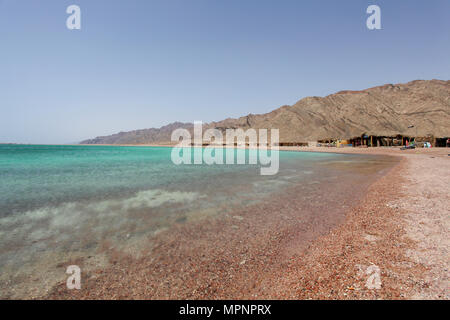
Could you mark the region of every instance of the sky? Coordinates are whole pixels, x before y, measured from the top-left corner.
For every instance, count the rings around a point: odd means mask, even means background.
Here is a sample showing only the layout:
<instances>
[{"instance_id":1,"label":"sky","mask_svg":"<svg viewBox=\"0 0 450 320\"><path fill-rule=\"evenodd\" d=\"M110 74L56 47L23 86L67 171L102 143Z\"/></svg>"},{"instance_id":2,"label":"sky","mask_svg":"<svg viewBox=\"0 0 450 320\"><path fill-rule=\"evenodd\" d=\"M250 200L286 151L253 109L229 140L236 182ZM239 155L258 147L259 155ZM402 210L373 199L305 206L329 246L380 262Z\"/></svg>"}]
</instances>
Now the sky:
<instances>
[{"instance_id":1,"label":"sky","mask_svg":"<svg viewBox=\"0 0 450 320\"><path fill-rule=\"evenodd\" d=\"M450 79L450 0L415 1L411 0L384 1L374 0L321 1L315 0L94 0L0 0L0 142L25 143L74 143L89 138L142 128L158 127L176 121L191 122L199 120L206 122L270 111L283 105L290 105L307 96L323 96L345 89L358 90L387 83L402 83L417 79ZM366 25L368 6L374 4L381 8L381 30L369 30ZM81 30L68 30L66 8L77 4L81 10Z\"/></svg>"}]
</instances>

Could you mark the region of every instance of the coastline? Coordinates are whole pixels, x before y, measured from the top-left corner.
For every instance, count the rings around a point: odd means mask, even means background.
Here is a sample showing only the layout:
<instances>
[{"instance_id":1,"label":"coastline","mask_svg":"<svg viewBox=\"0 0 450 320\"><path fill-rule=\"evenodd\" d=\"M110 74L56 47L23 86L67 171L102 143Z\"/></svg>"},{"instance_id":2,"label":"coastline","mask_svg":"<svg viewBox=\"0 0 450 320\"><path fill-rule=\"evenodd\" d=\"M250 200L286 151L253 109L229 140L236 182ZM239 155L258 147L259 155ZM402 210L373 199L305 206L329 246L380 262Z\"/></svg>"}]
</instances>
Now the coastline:
<instances>
[{"instance_id":1,"label":"coastline","mask_svg":"<svg viewBox=\"0 0 450 320\"><path fill-rule=\"evenodd\" d=\"M0 0L3 49L0 98L2 115L0 131L0 301L94 301L150 305L146 311L179 319L248 318L276 318L303 313L306 303L317 312L317 304L331 304L331 312L351 303L367 305L362 313L388 312L368 306L374 300L415 304L419 301L450 302L450 59L450 0L424 1L264 1L256 2L218 1L35 1L30 7L19 1Z\"/></svg>"},{"instance_id":2,"label":"coastline","mask_svg":"<svg viewBox=\"0 0 450 320\"><path fill-rule=\"evenodd\" d=\"M450 206L449 186L450 172L449 149L443 148L404 150L389 148L370 148L366 149L348 148L299 148L303 151L390 155L402 158L401 162L388 173L372 184L367 195L361 204L349 212L346 222L336 229L329 235L314 243L310 252L304 257L309 263L291 265L292 270L277 290L279 298L346 299L450 299L450 254L448 250L450 243L448 235L449 230ZM364 281L367 277L362 271L370 265L375 265L380 268L382 285L380 290L367 290ZM310 291L302 289L293 281L296 277L302 279L305 287L310 287ZM319 262L321 267L311 270L305 266ZM334 266L335 270L330 270L330 265Z\"/></svg>"},{"instance_id":3,"label":"coastline","mask_svg":"<svg viewBox=\"0 0 450 320\"><path fill-rule=\"evenodd\" d=\"M345 223L326 236L316 241L300 263L295 262L288 267L289 271L275 290L275 296L285 299L450 299L449 266L450 262L448 233L450 213L448 209L450 203L448 181L450 177L450 165L448 157L448 149L393 151L374 148L357 150L353 149L341 150L335 152L374 154L388 154L401 157L401 162L388 173L372 184L367 195L361 204L349 212ZM365 288L368 275L363 272L372 264L380 268L382 286L379 290ZM320 265L311 270L307 265Z\"/></svg>"},{"instance_id":4,"label":"coastline","mask_svg":"<svg viewBox=\"0 0 450 320\"><path fill-rule=\"evenodd\" d=\"M364 196L357 197L355 204L345 211L343 219L330 222L325 220L312 221L312 226L317 226L324 222L330 229L317 237L312 234L306 235L312 239L305 248L297 248L284 240L295 237L295 232L266 237L273 229L274 221L281 220L279 216L268 220L284 201L289 205L287 198L266 207L261 216L251 216L253 220L261 219L256 225L263 233L244 235L250 240L257 256L240 258L246 247L240 247L241 253L231 252L226 248L213 248L217 251L213 261L203 256L176 256L177 264L162 260L155 265L153 258L137 260L120 252L109 252L113 258L111 268L89 272L85 290L68 292L62 282L43 296L30 295L29 298L68 299L187 299L414 299L449 299L449 242L448 237L449 223L449 174L448 149L442 148L408 150L404 151L393 148L309 148L282 147L283 151L296 151L382 155L396 157L401 160L369 185ZM164 245L162 241L156 245L158 251L176 253L185 237L197 238L195 232L216 233L225 227L231 235L218 240L227 241L236 237L236 247L241 245L242 233L248 232L247 215L226 217L225 224L209 223L193 230L179 228L180 233ZM366 287L367 275L364 270L373 265L380 269L381 289L370 289ZM289 261L278 262L270 252L290 249L299 250ZM178 263L188 276L164 281L164 269L169 268L176 277ZM150 289L142 283L151 267L161 283L149 282ZM256 279L255 284L251 287L235 285L235 281L245 282L247 274ZM200 242L199 253L204 248L212 247L210 242ZM221 269L220 274L207 265L218 263ZM261 260L263 264L254 269L254 260ZM238 272L234 274L227 271L228 266ZM251 273L258 269L262 274L256 276ZM226 279L225 283L217 283L217 279ZM191 293L184 290L190 287L194 288ZM331 183L328 188L340 187ZM83 261L67 261L79 264Z\"/></svg>"},{"instance_id":5,"label":"coastline","mask_svg":"<svg viewBox=\"0 0 450 320\"><path fill-rule=\"evenodd\" d=\"M449 166L446 149L423 149L402 151L391 148L358 149L354 148L335 149L327 148L279 148L286 151L304 151L394 155L402 160L371 185L362 200L346 214L345 220L326 234L311 242L303 252L289 262L278 265L263 277L257 285L265 290L240 292L235 290L224 295L218 294L216 284L188 294L167 296L157 294L156 298L225 299L223 298L269 299L449 299L448 283L449 275L448 269L449 261L447 233L448 229L449 203L448 190ZM59 299L137 298L142 299L155 298L145 294L145 290L134 291L133 286L139 286L145 261L134 262L123 256L126 262L114 270L120 274L111 277L104 274L94 275L89 287L100 286L96 291L83 294L70 293L60 285L46 298ZM381 289L367 289L366 284L368 275L363 272L372 264L380 269ZM427 196L417 199L418 188L428 190ZM123 289L123 280L129 278L126 282L132 289ZM414 203L421 205L414 212ZM124 266L130 269L121 273ZM414 173L418 166L422 171ZM434 171L439 165L442 170ZM108 281L118 284L107 285ZM425 223L424 229L418 226Z\"/></svg>"}]
</instances>

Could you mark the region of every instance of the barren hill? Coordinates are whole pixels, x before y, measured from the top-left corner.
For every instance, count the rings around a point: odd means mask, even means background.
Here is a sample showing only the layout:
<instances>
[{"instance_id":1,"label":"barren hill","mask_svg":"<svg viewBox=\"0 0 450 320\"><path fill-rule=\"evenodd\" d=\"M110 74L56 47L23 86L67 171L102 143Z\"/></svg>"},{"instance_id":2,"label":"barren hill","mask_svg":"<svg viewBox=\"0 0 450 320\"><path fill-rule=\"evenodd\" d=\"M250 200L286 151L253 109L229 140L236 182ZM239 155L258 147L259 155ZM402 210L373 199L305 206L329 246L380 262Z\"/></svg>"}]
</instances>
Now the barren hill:
<instances>
[{"instance_id":1,"label":"barren hill","mask_svg":"<svg viewBox=\"0 0 450 320\"><path fill-rule=\"evenodd\" d=\"M309 97L302 99L292 106L283 106L269 113L256 115L251 114L237 119L229 119L204 125L208 128L214 127L223 130L230 128L256 129L263 128L278 128L280 132L280 142L302 142L336 138L344 139L359 136L364 133L371 135L388 136L399 134L413 136L423 136L432 135L436 137L450 137L450 81L434 80L417 80L404 84L388 84L359 91L343 91L323 97ZM179 123L174 123L159 129L147 129L121 133L105 137L101 137L81 142L85 144L138 144L164 142L169 142L172 130L181 127L191 129L193 124ZM407 128L413 124L415 128Z\"/></svg>"},{"instance_id":2,"label":"barren hill","mask_svg":"<svg viewBox=\"0 0 450 320\"><path fill-rule=\"evenodd\" d=\"M148 144L162 142L169 142L170 140L172 131L178 128L183 128L187 129L191 131L194 125L190 123L175 122L168 125L158 128L143 129L126 132L119 132L119 133L107 136L100 136L93 139L86 140L81 142L81 144Z\"/></svg>"}]
</instances>

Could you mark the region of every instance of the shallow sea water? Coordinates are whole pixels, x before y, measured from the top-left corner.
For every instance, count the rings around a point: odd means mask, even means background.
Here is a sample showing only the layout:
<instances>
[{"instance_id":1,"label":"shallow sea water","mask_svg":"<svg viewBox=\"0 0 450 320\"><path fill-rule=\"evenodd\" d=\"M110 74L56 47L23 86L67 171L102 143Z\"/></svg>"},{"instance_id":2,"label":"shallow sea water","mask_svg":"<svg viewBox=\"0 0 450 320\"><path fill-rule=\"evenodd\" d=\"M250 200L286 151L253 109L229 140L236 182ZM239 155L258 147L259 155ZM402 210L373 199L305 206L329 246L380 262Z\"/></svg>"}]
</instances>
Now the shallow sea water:
<instances>
[{"instance_id":1,"label":"shallow sea water","mask_svg":"<svg viewBox=\"0 0 450 320\"><path fill-rule=\"evenodd\" d=\"M207 219L217 219L249 207L256 208L270 199L282 199L283 195L295 189L295 202L307 204L304 210L314 210L314 203L334 199L332 185L353 190L352 183L366 184L373 178L389 169L393 161L382 157L320 153L280 152L280 168L278 174L271 176L260 176L260 165L174 165L171 160L171 148L155 147L0 145L0 297L24 297L42 295L64 276L60 269L65 262L92 257L91 268L97 268L109 265L108 251L114 249L138 256L152 245L148 240L165 232L170 232L176 225L193 223ZM223 152L235 152L229 148Z\"/></svg>"}]
</instances>

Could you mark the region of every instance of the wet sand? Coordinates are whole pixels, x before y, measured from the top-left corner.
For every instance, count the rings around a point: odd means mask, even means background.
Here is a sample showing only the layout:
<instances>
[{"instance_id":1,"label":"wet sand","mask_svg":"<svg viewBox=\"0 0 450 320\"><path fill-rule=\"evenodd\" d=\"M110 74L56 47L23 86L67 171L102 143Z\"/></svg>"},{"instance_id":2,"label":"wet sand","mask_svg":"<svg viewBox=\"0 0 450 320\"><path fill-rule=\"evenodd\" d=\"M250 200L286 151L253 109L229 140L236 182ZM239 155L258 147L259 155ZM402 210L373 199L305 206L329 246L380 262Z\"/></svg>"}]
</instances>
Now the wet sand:
<instances>
[{"instance_id":1,"label":"wet sand","mask_svg":"<svg viewBox=\"0 0 450 320\"><path fill-rule=\"evenodd\" d=\"M316 205L308 209L308 204L294 201L300 190L295 188L257 207L249 207L241 212L234 212L220 219L207 219L198 224L180 225L170 232L161 235L140 259L107 248L112 264L106 269L91 271L83 275L83 286L81 291L68 291L63 282L46 296L40 298L63 299L309 299L358 299L373 298L392 299L429 298L448 299L449 256L448 252L449 190L449 161L446 149L416 150L403 151L379 148L367 149L285 148L291 150L361 153L398 155L401 160L389 173L364 185L354 183L354 189L341 189L342 181L331 181L320 189L321 198L312 200ZM367 281L372 274L365 273L371 265L380 269L381 289L367 288ZM75 261L83 268L86 261ZM67 261L67 266L76 262Z\"/></svg>"}]
</instances>

